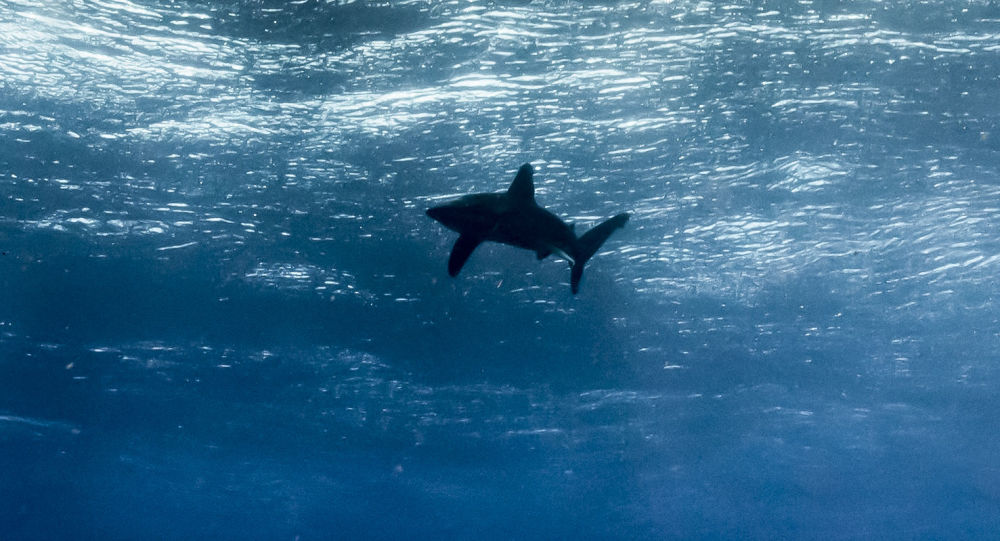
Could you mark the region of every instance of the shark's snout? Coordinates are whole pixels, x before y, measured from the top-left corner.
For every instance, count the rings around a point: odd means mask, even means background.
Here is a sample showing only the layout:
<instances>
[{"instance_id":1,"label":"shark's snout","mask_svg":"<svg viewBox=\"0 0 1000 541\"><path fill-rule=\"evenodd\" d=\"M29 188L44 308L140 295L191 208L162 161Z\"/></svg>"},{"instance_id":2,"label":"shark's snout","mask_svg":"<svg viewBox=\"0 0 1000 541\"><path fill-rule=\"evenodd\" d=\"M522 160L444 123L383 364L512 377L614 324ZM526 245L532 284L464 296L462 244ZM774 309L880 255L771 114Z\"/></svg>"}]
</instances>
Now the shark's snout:
<instances>
[{"instance_id":1,"label":"shark's snout","mask_svg":"<svg viewBox=\"0 0 1000 541\"><path fill-rule=\"evenodd\" d=\"M442 207L433 207L426 210L426 214L431 218L437 221L441 221L443 214Z\"/></svg>"},{"instance_id":2,"label":"shark's snout","mask_svg":"<svg viewBox=\"0 0 1000 541\"><path fill-rule=\"evenodd\" d=\"M443 206L432 207L426 211L427 216L444 225L452 229L456 218L454 210L447 205L441 205Z\"/></svg>"},{"instance_id":3,"label":"shark's snout","mask_svg":"<svg viewBox=\"0 0 1000 541\"><path fill-rule=\"evenodd\" d=\"M476 218L475 213L471 213L464 209L454 204L445 204L428 209L426 213L429 217L440 223L449 229L459 232L466 230L479 229L475 226Z\"/></svg>"}]
</instances>

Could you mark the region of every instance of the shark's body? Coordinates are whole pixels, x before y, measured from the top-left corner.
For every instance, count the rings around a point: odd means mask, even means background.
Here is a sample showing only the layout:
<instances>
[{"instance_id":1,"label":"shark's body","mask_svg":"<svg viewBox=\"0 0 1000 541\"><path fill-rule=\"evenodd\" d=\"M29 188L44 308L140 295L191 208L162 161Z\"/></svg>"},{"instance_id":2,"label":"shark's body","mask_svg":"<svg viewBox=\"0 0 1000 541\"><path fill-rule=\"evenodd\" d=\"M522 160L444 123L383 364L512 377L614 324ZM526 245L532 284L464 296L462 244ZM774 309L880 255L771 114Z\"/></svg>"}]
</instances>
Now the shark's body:
<instances>
[{"instance_id":1,"label":"shark's body","mask_svg":"<svg viewBox=\"0 0 1000 541\"><path fill-rule=\"evenodd\" d=\"M534 251L540 260L554 253L569 261L571 268L571 291L577 293L584 266L614 230L623 226L630 216L625 212L603 222L580 237L576 236L573 229L556 216L538 205L534 200L533 167L527 163L522 165L507 192L466 195L453 202L426 210L429 216L460 235L452 250L448 265L448 272L452 277L456 276L477 246L484 241L498 242Z\"/></svg>"}]
</instances>

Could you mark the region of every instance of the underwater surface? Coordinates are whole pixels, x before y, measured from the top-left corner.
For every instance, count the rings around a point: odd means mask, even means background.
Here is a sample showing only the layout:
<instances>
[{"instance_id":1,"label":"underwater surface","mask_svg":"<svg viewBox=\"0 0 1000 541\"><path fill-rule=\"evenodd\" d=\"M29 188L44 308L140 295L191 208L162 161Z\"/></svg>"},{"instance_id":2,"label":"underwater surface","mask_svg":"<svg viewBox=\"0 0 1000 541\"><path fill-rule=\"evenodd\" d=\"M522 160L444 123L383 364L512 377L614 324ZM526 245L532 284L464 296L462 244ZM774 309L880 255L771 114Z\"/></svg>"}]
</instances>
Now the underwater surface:
<instances>
[{"instance_id":1,"label":"underwater surface","mask_svg":"<svg viewBox=\"0 0 1000 541\"><path fill-rule=\"evenodd\" d=\"M992 1L484 1L344 3L313 0L2 0L0 21L0 539L94 539L993 539L1000 525L1000 5ZM479 247L456 279L447 275L447 259L456 235L424 215L427 208L468 193L504 191L525 161L534 164L537 201L581 232L622 211L632 215L588 263L578 295L571 295L567 263L496 243Z\"/></svg>"}]
</instances>

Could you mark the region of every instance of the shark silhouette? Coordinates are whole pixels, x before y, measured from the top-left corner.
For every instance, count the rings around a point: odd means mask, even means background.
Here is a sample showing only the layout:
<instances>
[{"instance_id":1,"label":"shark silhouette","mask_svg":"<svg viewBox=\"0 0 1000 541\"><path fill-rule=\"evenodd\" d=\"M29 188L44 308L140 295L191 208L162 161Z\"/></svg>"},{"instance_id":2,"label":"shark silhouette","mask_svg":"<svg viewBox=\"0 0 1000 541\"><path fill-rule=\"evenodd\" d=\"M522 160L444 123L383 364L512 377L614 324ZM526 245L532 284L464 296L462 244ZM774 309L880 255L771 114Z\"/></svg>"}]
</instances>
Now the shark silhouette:
<instances>
[{"instance_id":1,"label":"shark silhouette","mask_svg":"<svg viewBox=\"0 0 1000 541\"><path fill-rule=\"evenodd\" d=\"M618 214L577 237L571 226L537 204L534 198L533 169L529 162L521 167L508 190L500 193L482 193L467 195L449 203L428 209L427 215L450 229L459 233L448 262L449 276L456 277L477 246L486 240L535 251L539 261L554 253L567 260L571 267L571 292L577 294L585 264L615 230L623 226L629 219L629 213Z\"/></svg>"}]
</instances>

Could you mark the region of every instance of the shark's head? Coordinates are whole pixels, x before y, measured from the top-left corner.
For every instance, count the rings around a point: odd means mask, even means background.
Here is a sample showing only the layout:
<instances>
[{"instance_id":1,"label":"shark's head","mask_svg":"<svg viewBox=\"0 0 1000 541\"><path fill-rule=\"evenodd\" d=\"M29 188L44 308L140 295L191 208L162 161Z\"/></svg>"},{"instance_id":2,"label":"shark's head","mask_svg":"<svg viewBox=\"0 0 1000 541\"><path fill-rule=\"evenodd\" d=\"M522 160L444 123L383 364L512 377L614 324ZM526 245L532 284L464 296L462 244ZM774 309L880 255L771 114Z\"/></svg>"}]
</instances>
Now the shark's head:
<instances>
[{"instance_id":1,"label":"shark's head","mask_svg":"<svg viewBox=\"0 0 1000 541\"><path fill-rule=\"evenodd\" d=\"M461 223L461 210L453 205L449 204L430 208L425 212L428 216L452 230L458 230Z\"/></svg>"},{"instance_id":2,"label":"shark's head","mask_svg":"<svg viewBox=\"0 0 1000 541\"><path fill-rule=\"evenodd\" d=\"M428 209L425 214L448 228L459 233L480 236L484 235L494 227L498 216L507 206L504 194L474 194L458 198L454 201Z\"/></svg>"}]
</instances>

